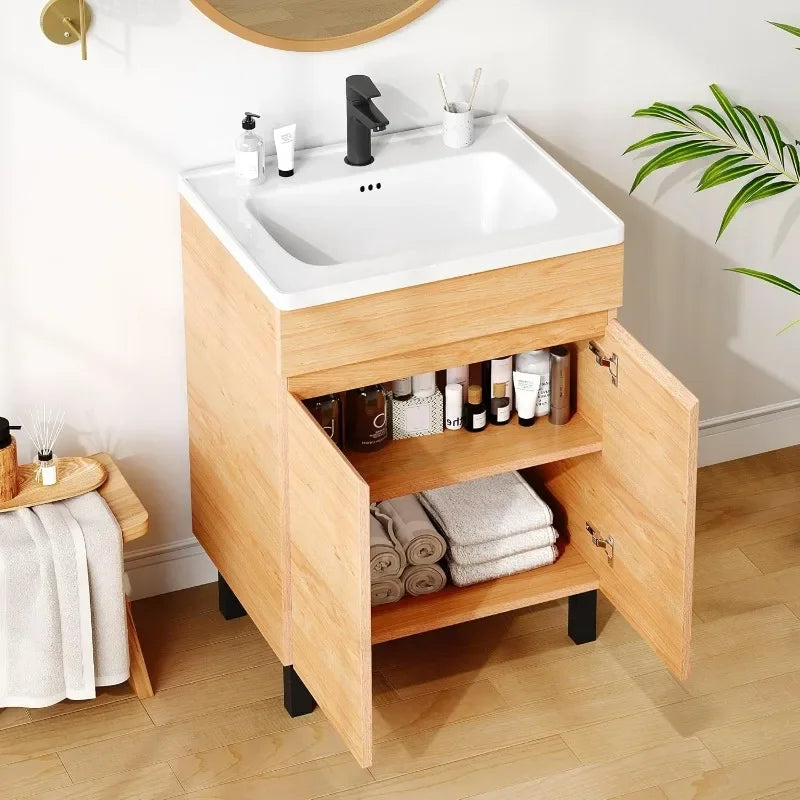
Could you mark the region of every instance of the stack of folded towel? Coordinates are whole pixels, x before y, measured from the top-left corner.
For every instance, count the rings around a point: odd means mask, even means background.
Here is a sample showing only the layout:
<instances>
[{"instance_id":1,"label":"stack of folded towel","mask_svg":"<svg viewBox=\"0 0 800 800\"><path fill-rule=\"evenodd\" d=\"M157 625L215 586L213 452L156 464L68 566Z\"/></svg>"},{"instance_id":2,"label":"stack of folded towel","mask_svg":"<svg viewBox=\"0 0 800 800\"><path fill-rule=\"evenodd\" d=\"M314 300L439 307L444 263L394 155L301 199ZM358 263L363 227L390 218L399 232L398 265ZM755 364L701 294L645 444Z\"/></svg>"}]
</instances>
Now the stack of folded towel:
<instances>
[{"instance_id":1,"label":"stack of folded towel","mask_svg":"<svg viewBox=\"0 0 800 800\"><path fill-rule=\"evenodd\" d=\"M552 511L538 496L517 471L422 492L417 497L448 542L447 562L453 583L463 587L554 563L558 556L556 544L558 535L554 528Z\"/></svg>"},{"instance_id":2,"label":"stack of folded towel","mask_svg":"<svg viewBox=\"0 0 800 800\"><path fill-rule=\"evenodd\" d=\"M396 602L406 594L418 596L434 593L443 589L447 581L445 573L438 563L445 556L446 544L442 537L434 528L424 510L415 496L410 495L379 503L371 507L370 524L370 557L372 606Z\"/></svg>"}]
</instances>

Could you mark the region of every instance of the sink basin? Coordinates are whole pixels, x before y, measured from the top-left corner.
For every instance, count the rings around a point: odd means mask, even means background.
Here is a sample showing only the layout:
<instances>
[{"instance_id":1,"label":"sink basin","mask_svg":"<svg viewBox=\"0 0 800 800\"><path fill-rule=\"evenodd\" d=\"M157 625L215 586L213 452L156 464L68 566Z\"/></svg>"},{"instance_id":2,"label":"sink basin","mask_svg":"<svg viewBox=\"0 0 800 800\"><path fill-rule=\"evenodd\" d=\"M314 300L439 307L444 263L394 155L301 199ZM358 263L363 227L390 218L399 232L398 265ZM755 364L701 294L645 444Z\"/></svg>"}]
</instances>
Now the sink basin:
<instances>
[{"instance_id":1,"label":"sink basin","mask_svg":"<svg viewBox=\"0 0 800 800\"><path fill-rule=\"evenodd\" d=\"M236 188L231 164L190 171L181 177L182 194L279 310L291 310L622 243L624 224L504 115L477 119L475 144L463 150L450 150L442 144L439 126L373 138L374 164L359 169L344 164L345 144L297 152L294 178L279 178L273 159L268 159L266 184L248 192Z\"/></svg>"}]
</instances>

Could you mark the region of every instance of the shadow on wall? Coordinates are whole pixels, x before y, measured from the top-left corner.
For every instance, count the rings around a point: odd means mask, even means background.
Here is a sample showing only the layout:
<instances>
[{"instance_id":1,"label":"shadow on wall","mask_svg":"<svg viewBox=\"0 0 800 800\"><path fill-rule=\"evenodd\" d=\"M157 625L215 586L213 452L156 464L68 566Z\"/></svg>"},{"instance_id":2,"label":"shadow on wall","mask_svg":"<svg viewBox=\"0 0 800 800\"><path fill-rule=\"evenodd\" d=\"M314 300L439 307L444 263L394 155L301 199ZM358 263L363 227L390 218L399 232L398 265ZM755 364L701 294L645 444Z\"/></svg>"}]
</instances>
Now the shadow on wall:
<instances>
[{"instance_id":1,"label":"shadow on wall","mask_svg":"<svg viewBox=\"0 0 800 800\"><path fill-rule=\"evenodd\" d=\"M795 393L794 389L734 352L730 344L738 332L738 313L741 295L747 288L744 282L724 270L732 264L727 256L663 216L655 209L586 167L553 143L534 137L566 168L626 223L624 303L619 320L702 401L700 412L701 419L783 401ZM686 176L669 179L670 186L661 186L662 194ZM730 398L730 386L741 387L738 396Z\"/></svg>"},{"instance_id":2,"label":"shadow on wall","mask_svg":"<svg viewBox=\"0 0 800 800\"><path fill-rule=\"evenodd\" d=\"M90 0L95 15L120 21L130 24L153 26L170 25L176 23L180 16L178 0Z\"/></svg>"}]
</instances>

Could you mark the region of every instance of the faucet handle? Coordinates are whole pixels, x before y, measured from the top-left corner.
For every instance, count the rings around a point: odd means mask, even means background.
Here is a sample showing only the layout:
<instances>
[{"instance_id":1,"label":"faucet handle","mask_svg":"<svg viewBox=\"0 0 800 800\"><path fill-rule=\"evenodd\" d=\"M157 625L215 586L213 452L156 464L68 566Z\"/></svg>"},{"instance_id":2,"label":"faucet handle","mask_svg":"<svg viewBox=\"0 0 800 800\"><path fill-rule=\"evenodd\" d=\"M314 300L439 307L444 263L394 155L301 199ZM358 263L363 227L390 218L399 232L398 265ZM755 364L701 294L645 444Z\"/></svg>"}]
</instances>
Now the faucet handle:
<instances>
[{"instance_id":1,"label":"faucet handle","mask_svg":"<svg viewBox=\"0 0 800 800\"><path fill-rule=\"evenodd\" d=\"M365 75L351 75L346 78L346 88L347 100L350 102L357 102L381 96L380 92L375 85L371 78Z\"/></svg>"}]
</instances>

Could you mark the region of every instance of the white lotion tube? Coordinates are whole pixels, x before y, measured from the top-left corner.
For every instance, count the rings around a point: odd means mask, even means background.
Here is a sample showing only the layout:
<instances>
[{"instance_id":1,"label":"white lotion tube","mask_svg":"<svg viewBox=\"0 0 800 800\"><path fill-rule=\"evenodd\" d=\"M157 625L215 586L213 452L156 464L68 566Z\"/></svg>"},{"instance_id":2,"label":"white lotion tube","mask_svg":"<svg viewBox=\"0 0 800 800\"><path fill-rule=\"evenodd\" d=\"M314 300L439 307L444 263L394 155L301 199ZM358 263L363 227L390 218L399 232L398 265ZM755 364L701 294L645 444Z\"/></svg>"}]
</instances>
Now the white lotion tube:
<instances>
[{"instance_id":1,"label":"white lotion tube","mask_svg":"<svg viewBox=\"0 0 800 800\"><path fill-rule=\"evenodd\" d=\"M528 427L534 425L537 401L541 380L541 376L537 374L513 371L513 380L519 424L524 427Z\"/></svg>"},{"instance_id":2,"label":"white lotion tube","mask_svg":"<svg viewBox=\"0 0 800 800\"><path fill-rule=\"evenodd\" d=\"M296 124L292 124L274 129L274 139L276 148L278 172L281 177L290 177L294 175L295 138Z\"/></svg>"}]
</instances>

